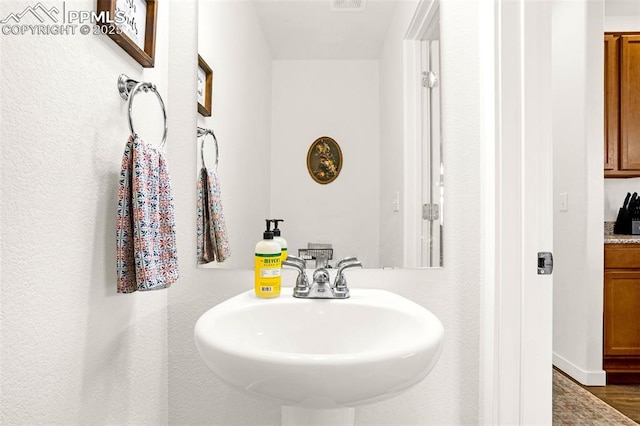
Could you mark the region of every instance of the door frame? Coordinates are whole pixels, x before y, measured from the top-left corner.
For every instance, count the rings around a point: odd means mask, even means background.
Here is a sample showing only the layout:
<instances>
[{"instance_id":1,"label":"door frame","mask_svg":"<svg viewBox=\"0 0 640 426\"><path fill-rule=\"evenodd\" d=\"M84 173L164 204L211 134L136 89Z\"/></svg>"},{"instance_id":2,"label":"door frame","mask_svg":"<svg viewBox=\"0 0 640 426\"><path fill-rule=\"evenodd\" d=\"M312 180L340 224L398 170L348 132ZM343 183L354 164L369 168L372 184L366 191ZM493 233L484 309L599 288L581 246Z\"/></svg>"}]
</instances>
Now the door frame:
<instances>
[{"instance_id":1,"label":"door frame","mask_svg":"<svg viewBox=\"0 0 640 426\"><path fill-rule=\"evenodd\" d=\"M480 20L481 79L482 119L482 254L480 417L482 424L552 424L552 316L553 310L552 275L537 275L537 251L553 251L553 187L551 89L551 2L533 2L522 0L483 0L479 6Z\"/></svg>"},{"instance_id":2,"label":"door frame","mask_svg":"<svg viewBox=\"0 0 640 426\"><path fill-rule=\"evenodd\" d=\"M422 208L423 200L421 187L417 183L422 181L422 154L423 120L422 78L421 76L424 41L430 37L430 32L439 25L439 0L420 0L413 18L403 40L403 151L404 179L403 187L404 197L403 220L403 267L420 267L422 263L422 242L410 236L422 235L422 218L420 214ZM440 257L442 248L438 245L438 257ZM438 239L441 237L438 231ZM436 266L440 265L439 260Z\"/></svg>"}]
</instances>

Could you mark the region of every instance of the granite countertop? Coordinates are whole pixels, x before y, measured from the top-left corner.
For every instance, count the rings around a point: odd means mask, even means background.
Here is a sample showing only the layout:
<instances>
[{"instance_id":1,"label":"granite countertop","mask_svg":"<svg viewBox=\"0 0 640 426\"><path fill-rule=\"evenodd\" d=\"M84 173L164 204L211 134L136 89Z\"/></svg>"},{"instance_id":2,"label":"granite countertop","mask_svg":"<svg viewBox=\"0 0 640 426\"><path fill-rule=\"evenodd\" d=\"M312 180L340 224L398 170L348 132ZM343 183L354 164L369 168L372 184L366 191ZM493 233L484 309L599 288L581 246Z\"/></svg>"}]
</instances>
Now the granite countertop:
<instances>
[{"instance_id":1,"label":"granite countertop","mask_svg":"<svg viewBox=\"0 0 640 426\"><path fill-rule=\"evenodd\" d=\"M604 244L640 244L640 235L605 235L604 240Z\"/></svg>"},{"instance_id":2,"label":"granite countertop","mask_svg":"<svg viewBox=\"0 0 640 426\"><path fill-rule=\"evenodd\" d=\"M625 235L613 234L613 227L615 222L604 222L604 244L640 244L640 235Z\"/></svg>"}]
</instances>

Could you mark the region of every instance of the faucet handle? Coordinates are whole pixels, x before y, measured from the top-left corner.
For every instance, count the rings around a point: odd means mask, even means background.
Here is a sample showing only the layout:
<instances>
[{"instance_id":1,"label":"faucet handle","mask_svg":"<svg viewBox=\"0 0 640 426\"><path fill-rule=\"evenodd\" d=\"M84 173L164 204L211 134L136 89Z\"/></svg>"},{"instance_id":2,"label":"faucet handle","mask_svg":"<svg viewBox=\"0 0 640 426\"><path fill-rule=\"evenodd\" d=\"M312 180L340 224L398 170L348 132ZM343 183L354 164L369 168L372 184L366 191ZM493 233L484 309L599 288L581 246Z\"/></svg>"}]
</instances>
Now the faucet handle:
<instances>
[{"instance_id":1,"label":"faucet handle","mask_svg":"<svg viewBox=\"0 0 640 426\"><path fill-rule=\"evenodd\" d=\"M288 255L286 260L284 261L289 261L294 262L299 264L304 268L306 268L306 260L303 259L299 257L292 255Z\"/></svg>"},{"instance_id":2,"label":"faucet handle","mask_svg":"<svg viewBox=\"0 0 640 426\"><path fill-rule=\"evenodd\" d=\"M343 273L343 271L349 268L362 267L362 263L356 260L350 260L352 261L343 262L341 266L339 266L336 276L334 286L335 291L336 295L345 295L342 297L349 297L349 288L348 290L346 279Z\"/></svg>"},{"instance_id":3,"label":"faucet handle","mask_svg":"<svg viewBox=\"0 0 640 426\"><path fill-rule=\"evenodd\" d=\"M288 258L282 261L282 266L285 267L289 267L298 270L301 274L303 271L303 265L295 261L292 261L290 257L288 257Z\"/></svg>"},{"instance_id":4,"label":"faucet handle","mask_svg":"<svg viewBox=\"0 0 640 426\"><path fill-rule=\"evenodd\" d=\"M304 297L308 295L310 288L306 275L304 271L304 261L300 263L294 260L290 260L292 256L288 256L287 259L282 261L282 267L289 267L298 270L298 276L296 280L296 285L294 288L294 297Z\"/></svg>"},{"instance_id":5,"label":"faucet handle","mask_svg":"<svg viewBox=\"0 0 640 426\"><path fill-rule=\"evenodd\" d=\"M357 257L353 256L349 256L351 257L346 257L342 259L337 263L335 267L338 268L344 264L347 263L356 262L358 261Z\"/></svg>"},{"instance_id":6,"label":"faucet handle","mask_svg":"<svg viewBox=\"0 0 640 426\"><path fill-rule=\"evenodd\" d=\"M338 267L337 277L340 277L345 269L356 267L361 267L362 269L362 263L356 259L354 258L355 260L344 262Z\"/></svg>"}]
</instances>

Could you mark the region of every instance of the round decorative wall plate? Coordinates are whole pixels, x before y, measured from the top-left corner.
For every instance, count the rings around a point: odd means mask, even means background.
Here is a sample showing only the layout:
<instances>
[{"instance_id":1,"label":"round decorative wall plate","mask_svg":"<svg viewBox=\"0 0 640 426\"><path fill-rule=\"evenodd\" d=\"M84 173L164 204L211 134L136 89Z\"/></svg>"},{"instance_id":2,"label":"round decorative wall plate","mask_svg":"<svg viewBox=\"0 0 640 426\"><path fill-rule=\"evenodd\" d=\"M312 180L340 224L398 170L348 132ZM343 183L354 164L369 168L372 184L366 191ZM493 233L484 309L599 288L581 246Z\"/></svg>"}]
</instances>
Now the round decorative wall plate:
<instances>
[{"instance_id":1,"label":"round decorative wall plate","mask_svg":"<svg viewBox=\"0 0 640 426\"><path fill-rule=\"evenodd\" d=\"M330 183L336 179L341 171L342 163L342 153L340 147L336 141L330 137L324 136L315 140L308 150L307 157L307 164L308 172L315 181L320 184L326 184Z\"/></svg>"}]
</instances>

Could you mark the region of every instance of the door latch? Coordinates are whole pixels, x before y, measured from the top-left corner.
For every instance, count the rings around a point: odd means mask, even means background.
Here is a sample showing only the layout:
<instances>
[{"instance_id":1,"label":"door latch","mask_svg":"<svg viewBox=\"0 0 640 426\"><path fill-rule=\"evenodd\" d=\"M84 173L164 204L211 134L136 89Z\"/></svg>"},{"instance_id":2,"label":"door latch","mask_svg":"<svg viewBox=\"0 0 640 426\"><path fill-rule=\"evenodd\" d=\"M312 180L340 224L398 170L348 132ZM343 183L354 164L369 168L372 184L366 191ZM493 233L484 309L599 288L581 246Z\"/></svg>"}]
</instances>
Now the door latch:
<instances>
[{"instance_id":1,"label":"door latch","mask_svg":"<svg viewBox=\"0 0 640 426\"><path fill-rule=\"evenodd\" d=\"M538 275L550 275L553 271L553 256L551 252L538 252Z\"/></svg>"}]
</instances>

